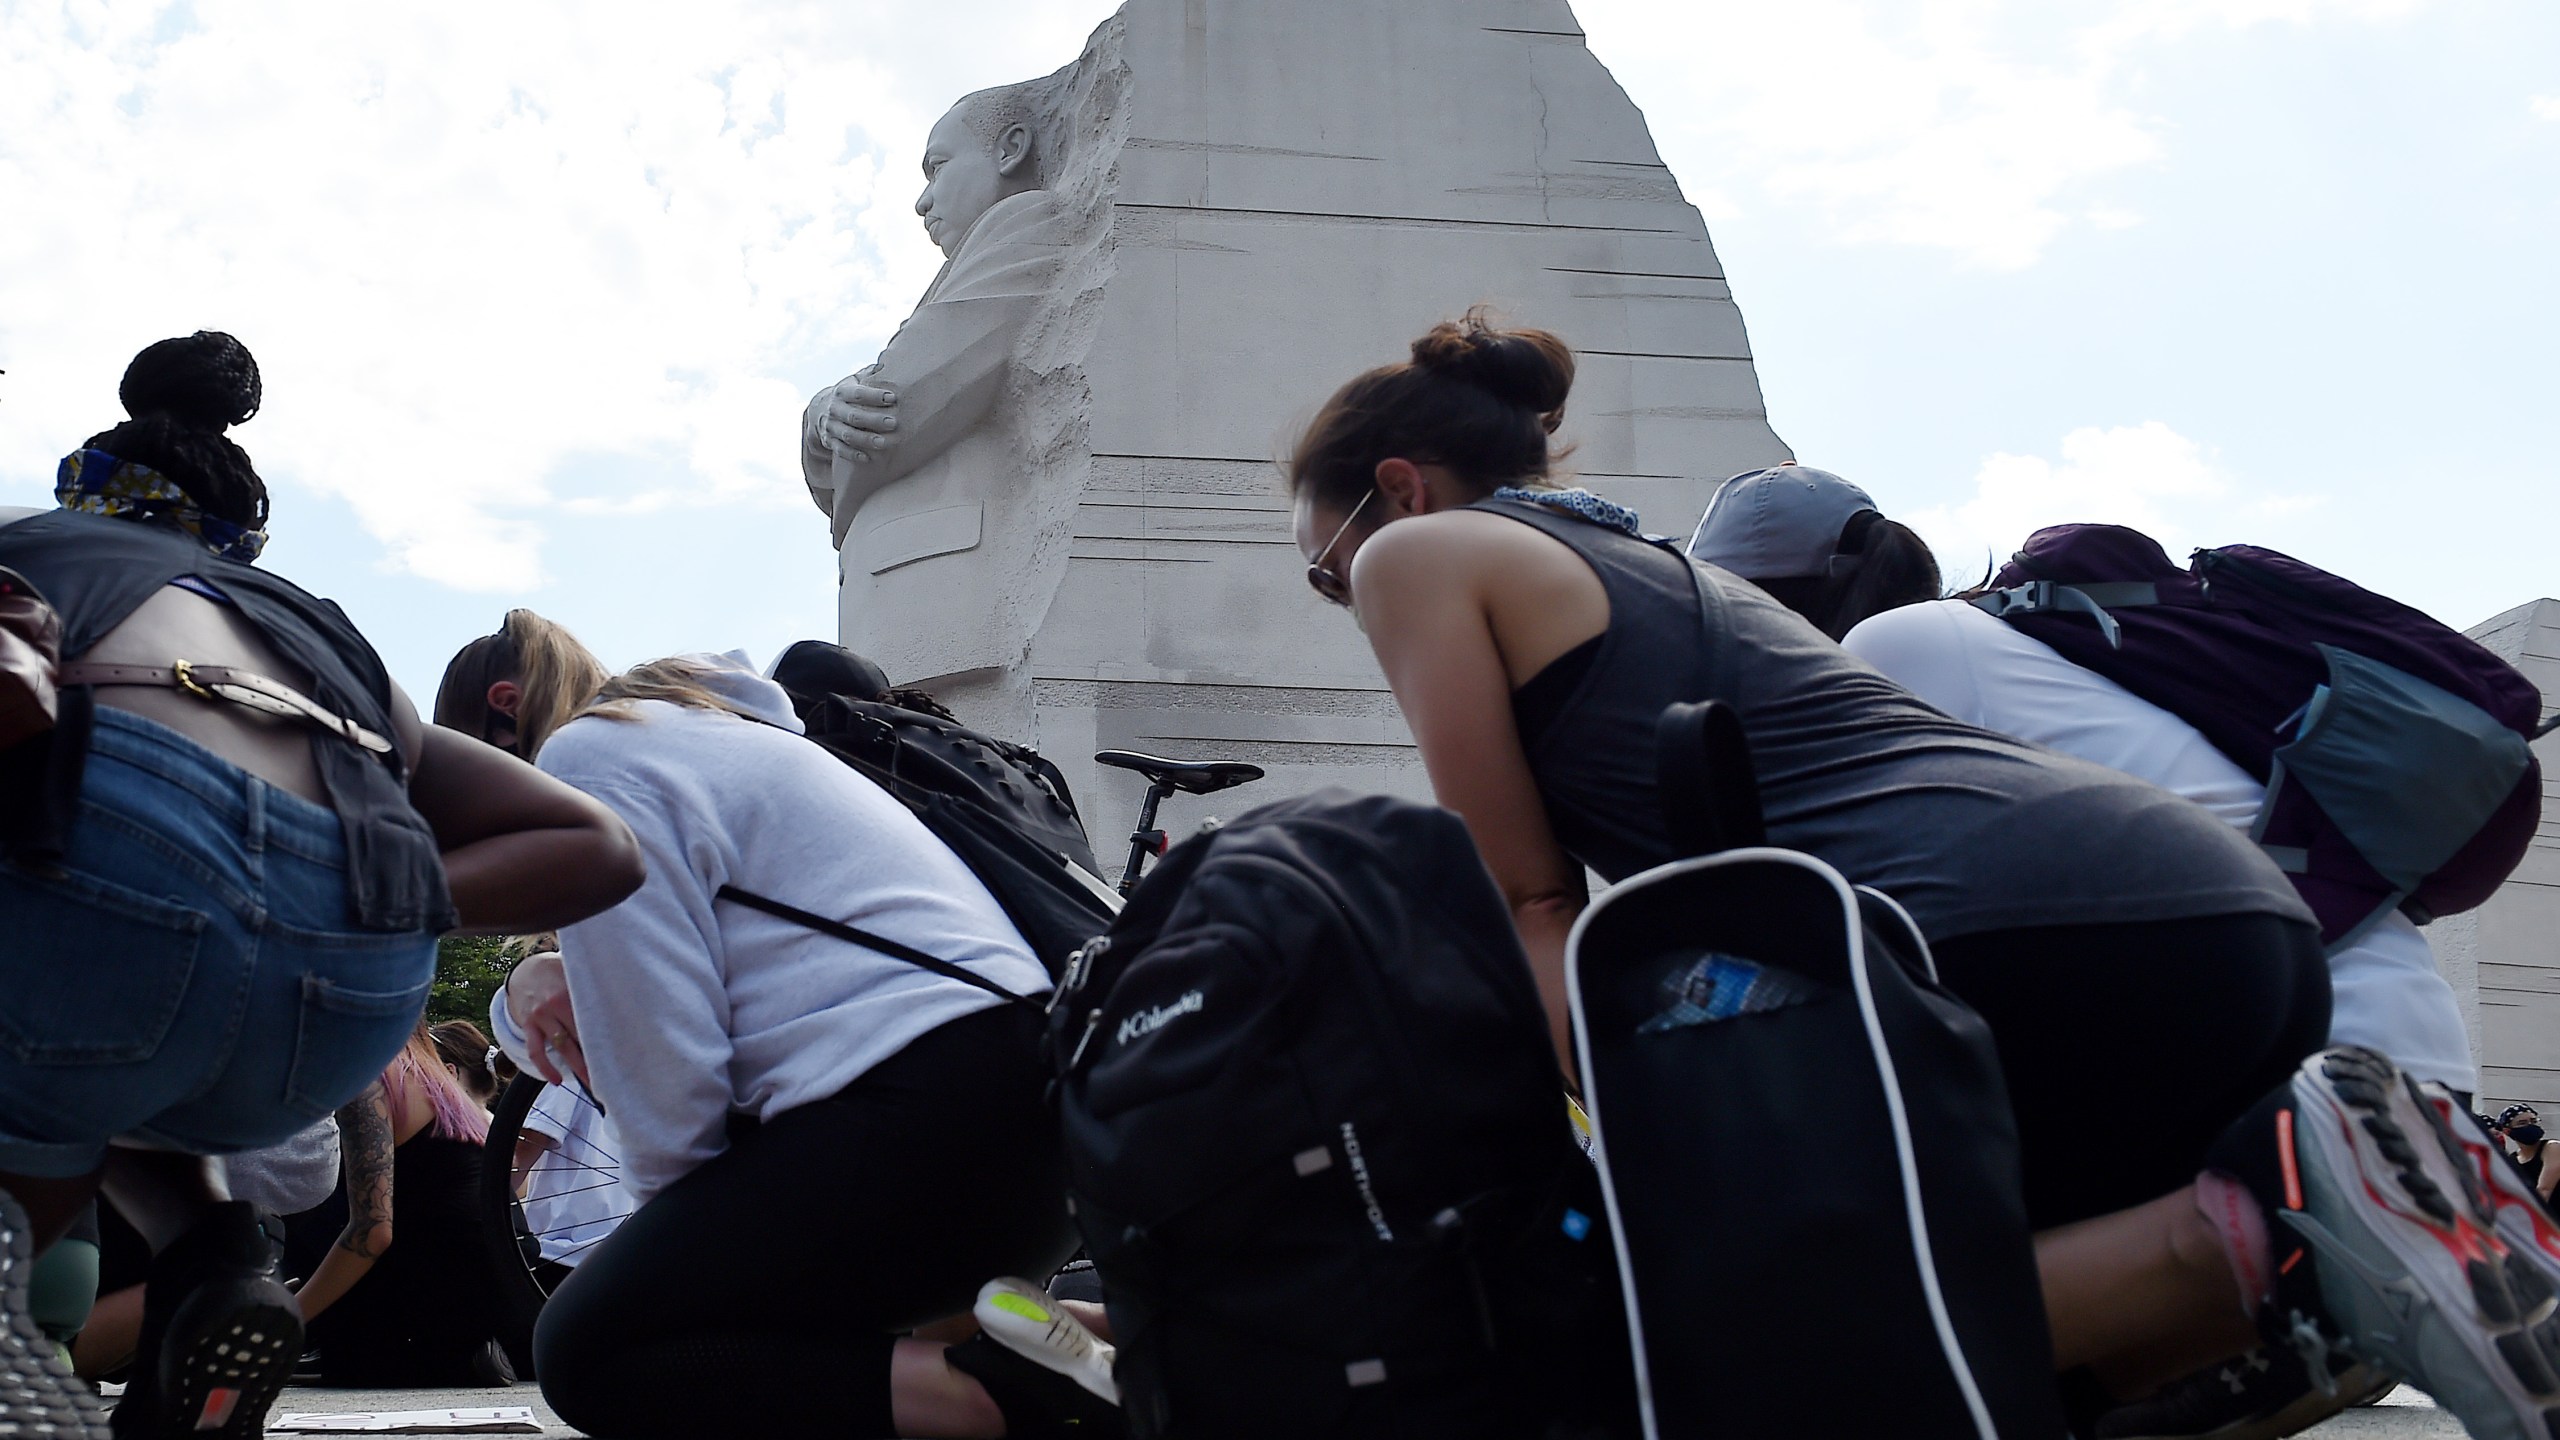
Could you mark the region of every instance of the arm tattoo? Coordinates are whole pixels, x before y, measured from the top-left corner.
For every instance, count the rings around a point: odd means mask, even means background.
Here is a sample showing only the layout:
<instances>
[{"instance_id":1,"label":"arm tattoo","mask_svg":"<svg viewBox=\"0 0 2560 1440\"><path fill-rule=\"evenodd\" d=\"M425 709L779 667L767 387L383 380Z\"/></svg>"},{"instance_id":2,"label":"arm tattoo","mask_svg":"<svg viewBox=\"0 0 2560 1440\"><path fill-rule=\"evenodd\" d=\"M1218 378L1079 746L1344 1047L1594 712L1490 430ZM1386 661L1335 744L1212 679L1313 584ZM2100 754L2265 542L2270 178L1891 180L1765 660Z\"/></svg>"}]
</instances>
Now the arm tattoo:
<instances>
[{"instance_id":1,"label":"arm tattoo","mask_svg":"<svg viewBox=\"0 0 2560 1440\"><path fill-rule=\"evenodd\" d=\"M392 1221L392 1193L395 1159L387 1096L379 1081L338 1111L349 1209L347 1227L339 1242L342 1248L367 1259L379 1258L371 1237L374 1228Z\"/></svg>"}]
</instances>

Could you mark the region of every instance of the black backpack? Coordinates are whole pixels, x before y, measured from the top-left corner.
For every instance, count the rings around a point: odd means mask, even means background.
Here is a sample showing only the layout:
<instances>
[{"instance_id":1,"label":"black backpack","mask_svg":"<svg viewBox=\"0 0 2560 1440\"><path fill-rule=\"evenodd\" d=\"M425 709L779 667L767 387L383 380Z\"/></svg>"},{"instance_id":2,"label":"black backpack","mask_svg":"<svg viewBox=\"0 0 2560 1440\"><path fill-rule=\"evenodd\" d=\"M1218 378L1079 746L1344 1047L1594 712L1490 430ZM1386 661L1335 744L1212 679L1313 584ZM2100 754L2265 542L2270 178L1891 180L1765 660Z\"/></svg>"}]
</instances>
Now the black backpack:
<instances>
[{"instance_id":1,"label":"black backpack","mask_svg":"<svg viewBox=\"0 0 2560 1440\"><path fill-rule=\"evenodd\" d=\"M1696 857L1662 865L1613 886L1576 923L1567 954L1577 1045L1623 1263L1648 1437L1908 1436L1928 1440L2052 1440L2066 1433L2019 1179L2017 1135L1992 1038L1982 1020L1936 982L1926 943L1900 907L1806 854L1760 846L1760 813L1740 724L1726 706L1675 706L1662 720L1662 787L1674 842Z\"/></svg>"},{"instance_id":2,"label":"black backpack","mask_svg":"<svg viewBox=\"0 0 2560 1440\"><path fill-rule=\"evenodd\" d=\"M1597 1177L1574 1136L1540 1001L1506 908L1458 818L1440 809L1334 790L1266 806L1178 846L1062 981L1050 1024L1073 1203L1118 1332L1118 1388L1134 1435L1206 1440L1548 1436L1630 1433L1632 1380Z\"/></svg>"},{"instance_id":3,"label":"black backpack","mask_svg":"<svg viewBox=\"0 0 2560 1440\"><path fill-rule=\"evenodd\" d=\"M1117 897L1104 882L1063 773L1033 749L973 731L947 716L913 707L930 701L907 695L895 700L876 668L839 646L805 640L787 651L773 678L788 692L809 738L904 802L969 868L987 888L1053 977L1062 972L1069 956L1104 929L1117 909ZM869 945L872 938L786 905L732 888L726 898Z\"/></svg>"}]
</instances>

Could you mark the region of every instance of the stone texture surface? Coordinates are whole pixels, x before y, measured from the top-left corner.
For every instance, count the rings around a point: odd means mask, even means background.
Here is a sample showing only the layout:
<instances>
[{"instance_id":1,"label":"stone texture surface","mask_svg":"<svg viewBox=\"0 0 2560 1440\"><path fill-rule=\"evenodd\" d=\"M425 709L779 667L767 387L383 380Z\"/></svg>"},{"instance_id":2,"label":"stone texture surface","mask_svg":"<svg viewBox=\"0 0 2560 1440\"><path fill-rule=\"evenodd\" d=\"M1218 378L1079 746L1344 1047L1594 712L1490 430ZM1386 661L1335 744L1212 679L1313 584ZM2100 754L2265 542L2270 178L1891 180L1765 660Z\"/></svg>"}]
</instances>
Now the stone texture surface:
<instances>
[{"instance_id":1,"label":"stone texture surface","mask_svg":"<svg viewBox=\"0 0 2560 1440\"><path fill-rule=\"evenodd\" d=\"M878 653L896 680L929 683L975 724L1034 740L1067 769L1104 851L1136 806L1138 782L1085 759L1104 746L1263 763L1273 779L1222 802L1230 810L1330 783L1423 796L1428 788L1389 694L1355 626L1306 590L1274 464L1327 393L1365 367L1401 358L1411 337L1478 302L1566 336L1583 365L1565 430L1579 475L1668 534L1687 530L1716 480L1788 456L1768 425L1742 324L1702 222L1655 151L1641 114L1589 49L1564 0L1131 0L1086 46L1060 197L1079 234L1067 284L1024 334L1003 399L960 464L1010 466L1014 514L989 503L978 551L956 550L873 575L859 545L846 546L846 643ZM1180 801L1167 819L1179 834L1205 812ZM1022 646L990 664L991 637Z\"/></svg>"},{"instance_id":2,"label":"stone texture surface","mask_svg":"<svg viewBox=\"0 0 2560 1440\"><path fill-rule=\"evenodd\" d=\"M1368 366L1393 360L1427 326L1480 302L1565 335L1583 361L1564 437L1586 482L1643 512L1651 529L1685 533L1718 479L1788 455L1768 426L1742 323L1701 220L1655 151L1641 114L1589 49L1565 0L1130 0L1116 19L1130 110L1111 191L1110 274L1082 371L1090 394L1089 465L1063 577L1028 653L1029 695L1000 698L989 718L1032 725L1039 746L1066 767L1101 840L1135 808L1137 782L1082 762L1099 747L1263 763L1273 779L1220 802L1228 812L1326 784L1428 795L1408 734L1356 627L1307 591L1274 463L1330 389ZM1204 813L1193 801L1171 816L1178 834Z\"/></svg>"}]
</instances>

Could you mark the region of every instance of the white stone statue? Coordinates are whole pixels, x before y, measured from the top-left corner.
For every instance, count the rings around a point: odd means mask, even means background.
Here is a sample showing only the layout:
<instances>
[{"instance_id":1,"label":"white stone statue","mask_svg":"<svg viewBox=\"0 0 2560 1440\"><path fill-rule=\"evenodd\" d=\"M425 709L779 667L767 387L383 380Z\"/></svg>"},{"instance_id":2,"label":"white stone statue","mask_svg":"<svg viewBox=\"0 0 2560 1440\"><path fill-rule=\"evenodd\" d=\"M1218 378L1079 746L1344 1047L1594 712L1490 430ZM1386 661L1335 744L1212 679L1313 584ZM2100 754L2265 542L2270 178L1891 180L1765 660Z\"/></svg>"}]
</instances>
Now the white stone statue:
<instances>
[{"instance_id":1,"label":"white stone statue","mask_svg":"<svg viewBox=\"0 0 2560 1440\"><path fill-rule=\"evenodd\" d=\"M1028 697L1017 672L1065 565L1065 543L1082 477L1080 446L1058 463L1058 431L1081 433L1086 394L1074 366L1042 363L1062 329L1062 307L1100 280L1086 275L1104 219L1104 188L1093 164L1077 172L1078 118L1117 110L1114 65L1087 59L1044 78L966 95L930 130L923 162L926 184L914 207L947 263L876 362L813 397L803 416L802 465L813 498L830 519L840 558L842 640L904 684L1015 694L1026 729Z\"/></svg>"},{"instance_id":2,"label":"white stone statue","mask_svg":"<svg viewBox=\"0 0 2560 1440\"><path fill-rule=\"evenodd\" d=\"M803 428L806 475L840 542L843 642L945 699L971 725L1036 744L1066 770L1098 842L1135 809L1139 781L1084 758L1105 747L1264 764L1271 778L1221 804L1224 813L1322 785L1429 794L1403 721L1357 628L1308 592L1274 463L1324 396L1362 368L1402 357L1411 338L1478 303L1566 337L1580 364L1564 434L1580 481L1640 511L1649 530L1685 535L1719 480L1790 456L1769 425L1744 328L1704 225L1653 147L1642 116L1587 46L1566 0L1127 0L1072 65L1047 79L967 97L934 128L921 211L950 262L877 363L813 399ZM1167 817L1179 832L1207 811L1186 801Z\"/></svg>"}]
</instances>

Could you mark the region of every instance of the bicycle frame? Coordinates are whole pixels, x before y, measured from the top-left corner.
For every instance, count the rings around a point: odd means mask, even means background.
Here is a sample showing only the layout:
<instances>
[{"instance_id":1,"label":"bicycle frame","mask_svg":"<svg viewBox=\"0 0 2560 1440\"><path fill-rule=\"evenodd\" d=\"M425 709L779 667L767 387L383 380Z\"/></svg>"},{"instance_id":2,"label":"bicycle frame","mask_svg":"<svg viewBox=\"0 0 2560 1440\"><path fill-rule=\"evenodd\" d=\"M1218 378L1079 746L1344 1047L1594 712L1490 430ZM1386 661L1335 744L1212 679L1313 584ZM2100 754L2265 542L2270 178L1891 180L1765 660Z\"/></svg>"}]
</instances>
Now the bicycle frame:
<instances>
[{"instance_id":1,"label":"bicycle frame","mask_svg":"<svg viewBox=\"0 0 2560 1440\"><path fill-rule=\"evenodd\" d=\"M1116 888L1124 900L1132 895L1142 875L1147 857L1162 855L1167 847L1168 836L1155 825L1160 804L1175 792L1175 787L1168 781L1151 782L1143 801L1131 840L1130 856Z\"/></svg>"}]
</instances>

